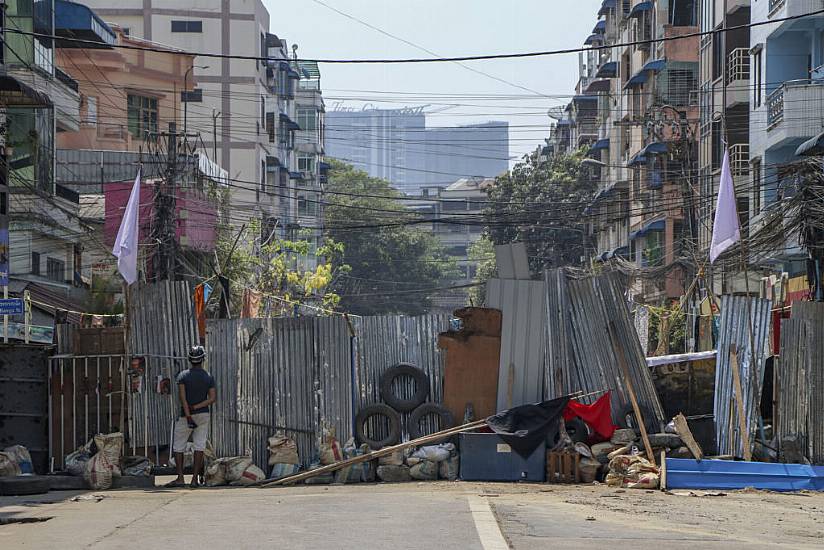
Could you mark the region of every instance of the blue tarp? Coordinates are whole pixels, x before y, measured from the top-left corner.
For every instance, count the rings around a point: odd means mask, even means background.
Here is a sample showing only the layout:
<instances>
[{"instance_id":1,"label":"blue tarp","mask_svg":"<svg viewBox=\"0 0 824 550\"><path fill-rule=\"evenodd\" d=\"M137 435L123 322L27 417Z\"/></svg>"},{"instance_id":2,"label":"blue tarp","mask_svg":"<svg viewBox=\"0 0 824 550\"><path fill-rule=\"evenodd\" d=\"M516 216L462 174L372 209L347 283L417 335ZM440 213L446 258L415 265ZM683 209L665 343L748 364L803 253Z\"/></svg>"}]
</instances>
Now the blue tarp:
<instances>
[{"instance_id":1,"label":"blue tarp","mask_svg":"<svg viewBox=\"0 0 824 550\"><path fill-rule=\"evenodd\" d=\"M703 489L732 490L752 487L757 489L779 491L796 491L805 490L824 491L824 467L807 465L717 460L704 460L699 462L695 460L666 458L667 489Z\"/></svg>"},{"instance_id":2,"label":"blue tarp","mask_svg":"<svg viewBox=\"0 0 824 550\"><path fill-rule=\"evenodd\" d=\"M54 4L54 27L56 35L82 39L94 42L98 42L106 47L115 45L117 41L116 35L112 30L95 12L85 5L65 0L56 0ZM63 47L84 48L95 47L86 43L77 43L67 42ZM47 4L37 3L35 10L42 12Z\"/></svg>"}]
</instances>

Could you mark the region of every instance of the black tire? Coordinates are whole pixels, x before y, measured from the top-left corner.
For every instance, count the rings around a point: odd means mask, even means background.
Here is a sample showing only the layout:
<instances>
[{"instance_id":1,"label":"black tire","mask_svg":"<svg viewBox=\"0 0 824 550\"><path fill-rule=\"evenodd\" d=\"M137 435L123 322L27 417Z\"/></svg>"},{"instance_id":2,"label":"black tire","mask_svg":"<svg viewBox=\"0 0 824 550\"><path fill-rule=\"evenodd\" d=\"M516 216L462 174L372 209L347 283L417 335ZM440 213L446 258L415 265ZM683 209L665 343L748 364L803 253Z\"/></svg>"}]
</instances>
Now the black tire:
<instances>
[{"instance_id":1,"label":"black tire","mask_svg":"<svg viewBox=\"0 0 824 550\"><path fill-rule=\"evenodd\" d=\"M50 488L50 483L48 479L37 476L16 476L14 477L0 477L0 495L8 496L29 495L41 494L49 492Z\"/></svg>"},{"instance_id":2,"label":"black tire","mask_svg":"<svg viewBox=\"0 0 824 550\"><path fill-rule=\"evenodd\" d=\"M449 410L438 404L434 403L424 403L415 409L409 416L407 423L407 429L411 441L428 434L423 434L421 431L420 423L423 418L429 415L437 415L440 419L440 430L444 430L455 426L453 416Z\"/></svg>"},{"instance_id":3,"label":"black tire","mask_svg":"<svg viewBox=\"0 0 824 550\"><path fill-rule=\"evenodd\" d=\"M589 437L590 431L585 422L579 417L574 417L573 419L564 422L566 430L573 444L578 442L585 443ZM553 437L553 446L558 444L561 436L557 430Z\"/></svg>"},{"instance_id":4,"label":"black tire","mask_svg":"<svg viewBox=\"0 0 824 550\"><path fill-rule=\"evenodd\" d=\"M373 450L377 450L387 446L395 444L399 442L401 438L401 422L399 413L387 405L378 403L366 406L360 411L356 417L355 434L359 444L367 444ZM389 426L388 434L382 440L374 439L367 434L365 428L365 424L370 417L379 416L385 417L388 420Z\"/></svg>"},{"instance_id":5,"label":"black tire","mask_svg":"<svg viewBox=\"0 0 824 550\"><path fill-rule=\"evenodd\" d=\"M641 432L639 424L636 420L634 410L631 404L627 404L621 411L617 420L618 426L622 428L631 429L635 430L636 434L640 434ZM647 433L657 433L659 430L658 421L649 408L643 405L639 405L639 409L641 413Z\"/></svg>"},{"instance_id":6,"label":"black tire","mask_svg":"<svg viewBox=\"0 0 824 550\"><path fill-rule=\"evenodd\" d=\"M423 370L409 363L399 363L383 373L380 380L380 393L381 397L385 403L397 411L403 413L410 412L425 402L429 394L430 389L428 376ZM395 395L392 390L393 381L399 377L411 377L415 385L415 394L409 399L403 399Z\"/></svg>"}]
</instances>

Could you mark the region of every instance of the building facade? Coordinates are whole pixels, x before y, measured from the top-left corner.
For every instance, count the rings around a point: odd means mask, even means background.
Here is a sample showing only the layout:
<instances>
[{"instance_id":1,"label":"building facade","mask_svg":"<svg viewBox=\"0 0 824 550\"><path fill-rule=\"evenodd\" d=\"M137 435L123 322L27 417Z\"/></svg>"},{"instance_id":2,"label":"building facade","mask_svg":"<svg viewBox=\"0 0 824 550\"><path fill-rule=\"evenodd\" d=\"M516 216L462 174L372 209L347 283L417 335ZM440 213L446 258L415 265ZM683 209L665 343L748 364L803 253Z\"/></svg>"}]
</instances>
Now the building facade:
<instances>
[{"instance_id":1,"label":"building facade","mask_svg":"<svg viewBox=\"0 0 824 550\"><path fill-rule=\"evenodd\" d=\"M328 113L327 154L350 164L372 176L387 180L397 189L412 196L418 195L426 187L445 188L461 177L496 177L509 168L509 130L507 122L492 122L453 127L427 127L425 107L394 109L372 109L354 110L339 106Z\"/></svg>"}]
</instances>

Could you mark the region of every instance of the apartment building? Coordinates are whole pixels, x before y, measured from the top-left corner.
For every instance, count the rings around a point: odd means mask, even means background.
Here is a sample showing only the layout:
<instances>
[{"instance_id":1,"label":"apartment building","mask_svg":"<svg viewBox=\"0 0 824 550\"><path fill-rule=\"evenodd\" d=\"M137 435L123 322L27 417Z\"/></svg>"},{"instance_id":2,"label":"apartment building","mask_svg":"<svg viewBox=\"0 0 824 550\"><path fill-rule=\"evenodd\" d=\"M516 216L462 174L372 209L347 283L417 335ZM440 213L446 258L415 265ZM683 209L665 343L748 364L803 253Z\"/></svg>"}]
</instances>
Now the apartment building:
<instances>
[{"instance_id":1,"label":"apartment building","mask_svg":"<svg viewBox=\"0 0 824 550\"><path fill-rule=\"evenodd\" d=\"M187 130L210 153L216 149L217 157L214 161L227 171L232 180L232 216L235 225L254 217L272 222L280 219L282 206L271 167L294 171L291 153L277 140L273 143L267 122L268 113L287 114L281 109L289 99L281 95L290 88L288 62L282 68L258 59L201 58L196 60L192 74L196 87L184 95L188 113L184 124L183 113L177 113L178 128ZM269 33L270 15L260 0L229 2L222 0L88 0L88 4L104 19L119 24L129 35L188 51L263 58L276 51L284 62L288 61L288 49L283 41ZM276 116L275 136L283 125L287 134L295 129L287 129L290 121Z\"/></svg>"},{"instance_id":2,"label":"apartment building","mask_svg":"<svg viewBox=\"0 0 824 550\"><path fill-rule=\"evenodd\" d=\"M654 304L683 295L687 274L676 264L679 257L686 255L690 240L690 175L695 169L697 152L694 127L698 116L698 39L694 37L668 41L655 40L698 32L698 4L693 0L622 1L604 0L595 27L584 43L596 47L581 57L580 76L575 95L553 130L552 145L557 152L587 146L589 159L583 165L598 182L598 192L586 211L592 218L592 240L596 245L594 261L607 261L617 256L632 262L639 268L665 268L666 274L658 278L640 278L632 285L631 292L637 301Z\"/></svg>"},{"instance_id":3,"label":"apartment building","mask_svg":"<svg viewBox=\"0 0 824 550\"><path fill-rule=\"evenodd\" d=\"M312 235L318 235L323 221L323 190L329 165L324 161L326 125L325 115L326 111L321 88L321 74L317 64L313 62L293 62L293 66L301 78L297 82L295 103L296 121L299 127L295 136L295 147L297 159L297 170L300 174L297 189L297 219L300 227L310 230ZM317 237L311 239L316 241Z\"/></svg>"}]
</instances>

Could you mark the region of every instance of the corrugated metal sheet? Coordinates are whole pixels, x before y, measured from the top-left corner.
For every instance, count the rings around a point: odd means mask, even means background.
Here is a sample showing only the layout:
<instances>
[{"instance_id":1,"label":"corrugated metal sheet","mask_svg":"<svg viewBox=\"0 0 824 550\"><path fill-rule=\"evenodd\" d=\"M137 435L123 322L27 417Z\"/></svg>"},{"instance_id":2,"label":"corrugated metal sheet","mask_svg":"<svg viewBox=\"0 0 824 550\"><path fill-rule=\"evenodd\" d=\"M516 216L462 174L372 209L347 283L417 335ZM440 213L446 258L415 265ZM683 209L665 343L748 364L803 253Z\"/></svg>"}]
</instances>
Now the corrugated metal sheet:
<instances>
[{"instance_id":1,"label":"corrugated metal sheet","mask_svg":"<svg viewBox=\"0 0 824 550\"><path fill-rule=\"evenodd\" d=\"M769 351L769 337L771 301L762 299L731 296L722 296L715 388L714 411L718 453L743 457L743 448L738 420L730 358L730 346L734 344L736 348L744 401L744 408L751 445L754 441L752 435L757 425L765 364Z\"/></svg>"},{"instance_id":2,"label":"corrugated metal sheet","mask_svg":"<svg viewBox=\"0 0 824 550\"><path fill-rule=\"evenodd\" d=\"M547 309L546 341L547 345L546 398L553 398L579 391L588 393L611 389L613 415L616 419L630 403L623 379L622 370L615 354L616 347L622 351L639 404L645 405L660 423L665 420L663 409L654 386L637 333L625 300L620 282L614 274L576 279L571 278L562 270L546 271ZM601 395L595 395L583 400L591 403Z\"/></svg>"},{"instance_id":3,"label":"corrugated metal sheet","mask_svg":"<svg viewBox=\"0 0 824 550\"><path fill-rule=\"evenodd\" d=\"M172 382L180 371L188 368L187 357L188 348L198 341L196 322L193 308L192 289L189 283L182 281L134 285L130 290L129 352L132 357L141 356L145 358L145 387L142 393L130 395L129 406L130 440L133 450L142 447L144 452L154 446L156 453L159 446L168 445L171 439L171 427L179 407L175 390L168 394L157 393L155 389L158 378L169 378Z\"/></svg>"},{"instance_id":4,"label":"corrugated metal sheet","mask_svg":"<svg viewBox=\"0 0 824 550\"><path fill-rule=\"evenodd\" d=\"M544 281L490 279L487 284L486 306L502 311L501 353L499 375L497 409L501 411L520 405L542 401L546 352L545 333L547 315L546 308L546 286Z\"/></svg>"},{"instance_id":5,"label":"corrugated metal sheet","mask_svg":"<svg viewBox=\"0 0 824 550\"><path fill-rule=\"evenodd\" d=\"M796 301L798 302L793 302L791 316L794 319L803 319L812 320L820 322L824 322L824 302Z\"/></svg>"},{"instance_id":6,"label":"corrugated metal sheet","mask_svg":"<svg viewBox=\"0 0 824 550\"><path fill-rule=\"evenodd\" d=\"M795 464L783 464L720 460L705 460L701 461L666 458L667 489L708 489L729 490L744 489L748 487L763 490L779 491L824 490L824 467Z\"/></svg>"},{"instance_id":7,"label":"corrugated metal sheet","mask_svg":"<svg viewBox=\"0 0 824 550\"><path fill-rule=\"evenodd\" d=\"M798 436L800 448L808 460L815 464L824 464L824 381L824 322L816 321L805 318L792 318L781 321L781 347L776 369L778 410L777 431L780 455L784 456L783 440L789 436Z\"/></svg>"}]
</instances>

